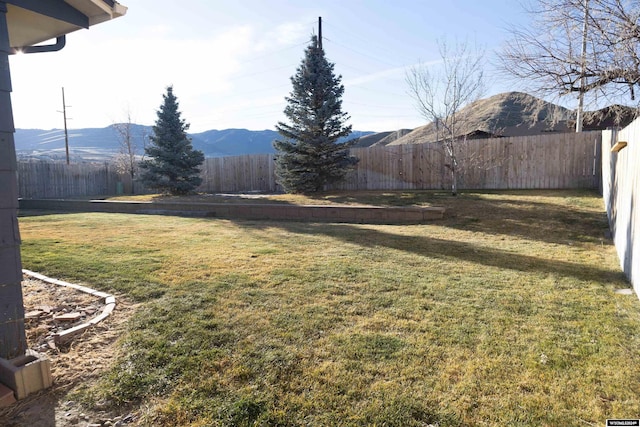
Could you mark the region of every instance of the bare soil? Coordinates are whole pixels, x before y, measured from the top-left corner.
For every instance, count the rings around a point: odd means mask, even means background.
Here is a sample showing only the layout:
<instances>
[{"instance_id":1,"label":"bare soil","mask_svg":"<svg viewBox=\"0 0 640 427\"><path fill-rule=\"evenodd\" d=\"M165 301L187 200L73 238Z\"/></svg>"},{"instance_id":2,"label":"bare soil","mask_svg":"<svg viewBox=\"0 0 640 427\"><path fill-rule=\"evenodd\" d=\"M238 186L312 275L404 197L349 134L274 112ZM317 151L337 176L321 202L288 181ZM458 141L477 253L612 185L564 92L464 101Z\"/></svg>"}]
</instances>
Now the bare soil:
<instances>
[{"instance_id":1,"label":"bare soil","mask_svg":"<svg viewBox=\"0 0 640 427\"><path fill-rule=\"evenodd\" d=\"M74 337L70 343L63 347L56 346L52 338L55 333L82 323L98 314L103 306L103 301L85 293L72 289L25 277L22 284L26 318L25 322L28 346L49 358L52 366L53 386L49 389L30 396L7 408L0 409L0 427L48 427L89 426L94 427L121 426L135 422L136 416L128 411L121 413L93 408L83 408L79 403L69 399L69 395L80 386L95 382L109 367L113 360L116 341L123 331L126 320L132 315L136 307L118 296L116 308L111 316L79 336ZM73 321L60 321L60 315L78 313L69 317L79 317Z\"/></svg>"}]
</instances>

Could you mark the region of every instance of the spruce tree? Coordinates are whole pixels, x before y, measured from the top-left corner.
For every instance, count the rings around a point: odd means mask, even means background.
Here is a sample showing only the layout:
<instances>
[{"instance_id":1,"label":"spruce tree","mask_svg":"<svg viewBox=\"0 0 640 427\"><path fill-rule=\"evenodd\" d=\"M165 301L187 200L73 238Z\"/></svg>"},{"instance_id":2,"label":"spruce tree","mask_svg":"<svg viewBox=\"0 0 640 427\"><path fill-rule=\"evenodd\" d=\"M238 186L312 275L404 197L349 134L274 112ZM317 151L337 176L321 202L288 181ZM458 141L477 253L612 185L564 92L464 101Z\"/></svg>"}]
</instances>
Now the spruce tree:
<instances>
[{"instance_id":1,"label":"spruce tree","mask_svg":"<svg viewBox=\"0 0 640 427\"><path fill-rule=\"evenodd\" d=\"M344 87L341 83L341 76L334 76L334 64L327 60L323 49L319 46L317 37L313 36L310 44L305 51L305 56L292 79L293 90L286 99L288 104L284 111L291 124L280 122L275 126L284 139L274 141L274 147L278 152L275 159L277 182L289 193L301 193L306 194L320 191L328 184L339 182L357 162L357 158L349 155L349 148L357 142L357 138L344 142L337 140L350 136L352 129L351 125L344 125L350 117L341 108Z\"/></svg>"},{"instance_id":2,"label":"spruce tree","mask_svg":"<svg viewBox=\"0 0 640 427\"><path fill-rule=\"evenodd\" d=\"M140 178L141 182L147 187L165 193L176 195L188 194L201 184L202 180L199 175L199 167L204 161L204 154L200 151L194 150L191 141L186 132L190 126L181 117L181 113L178 108L179 104L173 92L173 87L169 86L163 97L164 101L157 113L158 118L153 128L153 133L150 137L151 144L144 149L149 159L142 161L140 165L142 172Z\"/></svg>"}]
</instances>

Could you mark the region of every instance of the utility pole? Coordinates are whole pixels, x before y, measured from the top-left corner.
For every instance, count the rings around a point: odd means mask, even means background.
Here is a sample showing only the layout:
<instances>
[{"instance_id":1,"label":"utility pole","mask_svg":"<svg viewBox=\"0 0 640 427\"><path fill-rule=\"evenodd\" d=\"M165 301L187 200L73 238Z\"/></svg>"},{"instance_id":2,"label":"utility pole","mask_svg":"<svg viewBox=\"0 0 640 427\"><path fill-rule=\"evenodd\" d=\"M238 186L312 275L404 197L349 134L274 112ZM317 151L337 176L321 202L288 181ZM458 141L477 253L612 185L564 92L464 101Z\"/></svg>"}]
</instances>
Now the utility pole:
<instances>
[{"instance_id":1,"label":"utility pole","mask_svg":"<svg viewBox=\"0 0 640 427\"><path fill-rule=\"evenodd\" d=\"M63 113L64 125L65 142L66 156L66 164L69 165L70 163L69 149L68 136L67 123L66 108L67 108L65 100L65 96L64 87L62 87L62 99L63 109L61 112Z\"/></svg>"},{"instance_id":2,"label":"utility pole","mask_svg":"<svg viewBox=\"0 0 640 427\"><path fill-rule=\"evenodd\" d=\"M589 8L589 0L584 0L584 15L582 39L581 66L580 88L579 92L577 113L576 120L576 132L582 132L583 124L584 93L585 82L586 62L587 28L588 30L587 24Z\"/></svg>"},{"instance_id":3,"label":"utility pole","mask_svg":"<svg viewBox=\"0 0 640 427\"><path fill-rule=\"evenodd\" d=\"M323 48L322 43L322 19L320 16L318 19L318 28L319 32L318 39L318 45L319 49L321 49Z\"/></svg>"}]
</instances>

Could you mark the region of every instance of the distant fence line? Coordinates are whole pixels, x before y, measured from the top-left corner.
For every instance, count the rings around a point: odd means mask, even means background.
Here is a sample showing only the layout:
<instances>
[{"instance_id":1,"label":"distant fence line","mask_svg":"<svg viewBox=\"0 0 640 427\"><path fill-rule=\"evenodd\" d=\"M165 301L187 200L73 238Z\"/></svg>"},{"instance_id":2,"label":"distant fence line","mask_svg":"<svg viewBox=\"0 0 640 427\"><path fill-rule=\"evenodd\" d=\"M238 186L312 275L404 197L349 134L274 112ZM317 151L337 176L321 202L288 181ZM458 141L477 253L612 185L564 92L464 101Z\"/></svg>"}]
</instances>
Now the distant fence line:
<instances>
[{"instance_id":1,"label":"distant fence line","mask_svg":"<svg viewBox=\"0 0 640 427\"><path fill-rule=\"evenodd\" d=\"M18 162L18 193L21 198L58 198L92 196L115 194L121 178L116 171L115 165L108 163L81 163L68 165L64 163L40 161L31 161L27 162Z\"/></svg>"},{"instance_id":2,"label":"distant fence line","mask_svg":"<svg viewBox=\"0 0 640 427\"><path fill-rule=\"evenodd\" d=\"M602 132L585 132L508 138L469 140L458 144L459 189L529 189L600 188L600 153ZM349 174L346 181L331 188L337 190L398 190L445 189L450 187L450 179L444 154L438 144L412 144L351 149L352 154L360 159L356 169ZM89 164L70 164L43 162L20 162L18 166L19 196L23 198L55 198L115 195L119 192L130 193L133 184L136 194L146 191L137 183L132 183L128 176L118 173L113 163ZM273 154L260 154L206 159L201 169L203 182L198 191L213 193L236 192L277 192L282 190L276 182Z\"/></svg>"}]
</instances>

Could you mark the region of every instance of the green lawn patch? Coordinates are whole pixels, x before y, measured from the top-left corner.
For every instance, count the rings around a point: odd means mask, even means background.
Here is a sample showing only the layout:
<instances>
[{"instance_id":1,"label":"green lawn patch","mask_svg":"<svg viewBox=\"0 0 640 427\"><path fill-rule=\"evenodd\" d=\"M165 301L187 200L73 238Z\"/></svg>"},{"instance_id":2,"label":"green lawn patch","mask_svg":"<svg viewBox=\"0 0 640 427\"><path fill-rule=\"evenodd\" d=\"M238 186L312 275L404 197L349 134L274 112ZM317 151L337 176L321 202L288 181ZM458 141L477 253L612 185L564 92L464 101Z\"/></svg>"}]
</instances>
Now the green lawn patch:
<instances>
[{"instance_id":1,"label":"green lawn patch","mask_svg":"<svg viewBox=\"0 0 640 427\"><path fill-rule=\"evenodd\" d=\"M614 249L605 238L607 223L600 196L584 191L465 193L455 197L433 192L365 193L352 195L328 194L318 198L326 202L447 207L446 219L423 225L369 225L225 220L118 214L71 214L20 217L24 267L67 280L78 281L143 302L121 340L119 352L101 384L88 384L79 395L88 403L105 399L112 404L138 407L152 426L296 426L300 425L383 426L480 426L603 425L606 418L638 418L640 411L640 303L636 297L615 294L613 290L629 286L620 271Z\"/></svg>"}]
</instances>

